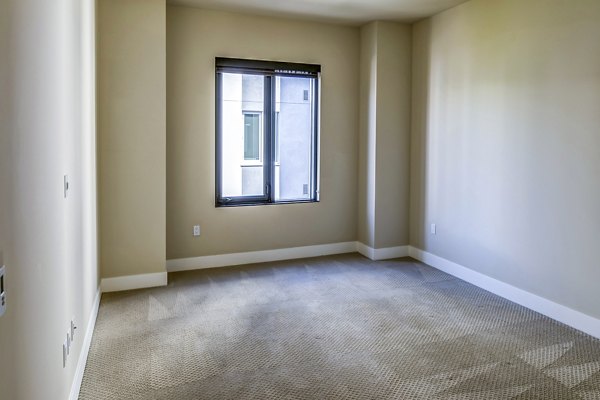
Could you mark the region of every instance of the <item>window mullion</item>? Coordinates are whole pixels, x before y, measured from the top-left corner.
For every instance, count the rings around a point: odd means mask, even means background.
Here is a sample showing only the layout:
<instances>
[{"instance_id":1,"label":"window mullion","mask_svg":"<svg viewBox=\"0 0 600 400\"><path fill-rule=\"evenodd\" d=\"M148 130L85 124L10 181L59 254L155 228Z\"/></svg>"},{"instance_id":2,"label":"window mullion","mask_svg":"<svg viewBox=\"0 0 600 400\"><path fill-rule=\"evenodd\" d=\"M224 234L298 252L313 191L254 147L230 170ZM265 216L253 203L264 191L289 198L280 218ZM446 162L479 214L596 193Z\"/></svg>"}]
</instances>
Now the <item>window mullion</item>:
<instances>
[{"instance_id":1,"label":"window mullion","mask_svg":"<svg viewBox=\"0 0 600 400\"><path fill-rule=\"evenodd\" d=\"M274 190L274 134L273 136L274 129L275 89L275 81L274 76L270 75L265 75L264 115L265 126L264 139L264 179L266 191L267 201L271 203L275 201Z\"/></svg>"},{"instance_id":2,"label":"window mullion","mask_svg":"<svg viewBox=\"0 0 600 400\"><path fill-rule=\"evenodd\" d=\"M222 73L216 73L215 78L216 105L215 110L215 117L217 134L215 140L216 151L215 162L216 179L215 184L215 204L221 204L223 199L222 192L222 153L223 149L222 126L222 77Z\"/></svg>"}]
</instances>

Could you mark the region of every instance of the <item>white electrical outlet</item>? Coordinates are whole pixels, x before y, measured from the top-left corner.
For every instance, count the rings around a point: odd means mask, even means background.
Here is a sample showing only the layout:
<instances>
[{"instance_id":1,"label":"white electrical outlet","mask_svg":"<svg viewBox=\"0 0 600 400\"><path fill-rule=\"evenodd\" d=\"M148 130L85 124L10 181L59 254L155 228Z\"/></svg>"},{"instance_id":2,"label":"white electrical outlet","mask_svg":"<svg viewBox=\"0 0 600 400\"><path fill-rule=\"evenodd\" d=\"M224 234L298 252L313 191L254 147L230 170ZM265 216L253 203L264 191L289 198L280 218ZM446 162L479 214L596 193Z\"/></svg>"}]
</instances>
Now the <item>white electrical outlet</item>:
<instances>
[{"instance_id":1,"label":"white electrical outlet","mask_svg":"<svg viewBox=\"0 0 600 400\"><path fill-rule=\"evenodd\" d=\"M431 225L431 234L436 235L437 230L436 228L436 224L434 223L432 224Z\"/></svg>"},{"instance_id":2,"label":"white electrical outlet","mask_svg":"<svg viewBox=\"0 0 600 400\"><path fill-rule=\"evenodd\" d=\"M193 236L200 236L201 232L200 229L200 225L194 225L193 228Z\"/></svg>"}]
</instances>

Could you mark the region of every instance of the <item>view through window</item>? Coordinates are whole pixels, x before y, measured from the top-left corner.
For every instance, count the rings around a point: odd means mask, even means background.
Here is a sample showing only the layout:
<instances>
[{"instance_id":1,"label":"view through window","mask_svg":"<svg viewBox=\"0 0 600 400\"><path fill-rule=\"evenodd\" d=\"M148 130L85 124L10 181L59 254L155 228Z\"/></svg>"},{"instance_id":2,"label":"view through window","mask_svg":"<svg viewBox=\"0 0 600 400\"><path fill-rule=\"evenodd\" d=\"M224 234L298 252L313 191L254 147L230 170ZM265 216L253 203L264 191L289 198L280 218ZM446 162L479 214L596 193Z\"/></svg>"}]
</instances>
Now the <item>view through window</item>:
<instances>
[{"instance_id":1,"label":"view through window","mask_svg":"<svg viewBox=\"0 0 600 400\"><path fill-rule=\"evenodd\" d=\"M216 133L216 206L223 206L318 201L318 98L320 66L314 65L217 58L216 79L217 126Z\"/></svg>"}]
</instances>

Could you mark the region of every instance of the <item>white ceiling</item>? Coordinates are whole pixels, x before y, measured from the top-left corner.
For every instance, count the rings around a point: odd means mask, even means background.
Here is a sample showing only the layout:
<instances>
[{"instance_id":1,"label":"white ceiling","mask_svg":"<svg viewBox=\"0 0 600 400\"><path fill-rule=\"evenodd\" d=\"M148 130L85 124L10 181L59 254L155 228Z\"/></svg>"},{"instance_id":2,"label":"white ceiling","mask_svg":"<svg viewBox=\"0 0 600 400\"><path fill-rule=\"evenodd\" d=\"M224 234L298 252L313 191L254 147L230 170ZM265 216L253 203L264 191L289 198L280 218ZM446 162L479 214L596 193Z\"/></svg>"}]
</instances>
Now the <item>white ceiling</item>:
<instances>
[{"instance_id":1,"label":"white ceiling","mask_svg":"<svg viewBox=\"0 0 600 400\"><path fill-rule=\"evenodd\" d=\"M209 9L285 17L309 19L353 25L359 25L376 20L381 20L411 22L427 17L465 2L469 0L168 0L168 4L192 6Z\"/></svg>"}]
</instances>

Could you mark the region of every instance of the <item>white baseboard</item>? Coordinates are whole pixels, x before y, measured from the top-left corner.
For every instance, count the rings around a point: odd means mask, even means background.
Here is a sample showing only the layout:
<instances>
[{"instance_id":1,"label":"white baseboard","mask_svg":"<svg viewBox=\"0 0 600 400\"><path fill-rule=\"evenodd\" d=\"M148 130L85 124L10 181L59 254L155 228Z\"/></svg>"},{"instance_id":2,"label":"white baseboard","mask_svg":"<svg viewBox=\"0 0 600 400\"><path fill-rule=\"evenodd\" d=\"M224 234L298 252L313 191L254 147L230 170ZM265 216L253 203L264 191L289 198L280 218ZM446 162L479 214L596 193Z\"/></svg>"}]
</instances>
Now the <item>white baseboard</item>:
<instances>
[{"instance_id":1,"label":"white baseboard","mask_svg":"<svg viewBox=\"0 0 600 400\"><path fill-rule=\"evenodd\" d=\"M171 272L200 269L266 262L294 259L355 252L356 250L356 242L343 242L328 244L298 247L268 250L226 254L186 258L167 260L167 271Z\"/></svg>"},{"instance_id":2,"label":"white baseboard","mask_svg":"<svg viewBox=\"0 0 600 400\"><path fill-rule=\"evenodd\" d=\"M366 257L372 260L374 260L375 255L374 252L375 249L370 247L366 245L361 242L356 242L356 248L357 252Z\"/></svg>"},{"instance_id":3,"label":"white baseboard","mask_svg":"<svg viewBox=\"0 0 600 400\"><path fill-rule=\"evenodd\" d=\"M518 288L480 273L461 265L414 247L410 246L409 252L410 256L440 270L525 307L600 339L600 320L547 299Z\"/></svg>"},{"instance_id":4,"label":"white baseboard","mask_svg":"<svg viewBox=\"0 0 600 400\"><path fill-rule=\"evenodd\" d=\"M382 260L395 258L406 257L409 255L409 246L400 246L384 248L375 249L366 245L361 242L356 242L356 247L358 252L364 256L372 260Z\"/></svg>"},{"instance_id":5,"label":"white baseboard","mask_svg":"<svg viewBox=\"0 0 600 400\"><path fill-rule=\"evenodd\" d=\"M167 285L167 272L159 272L157 273L153 273L107 278L103 278L101 281L101 288L102 292L110 292L146 288Z\"/></svg>"},{"instance_id":6,"label":"white baseboard","mask_svg":"<svg viewBox=\"0 0 600 400\"><path fill-rule=\"evenodd\" d=\"M79 397L80 390L86 365L93 334L98 313L102 291L99 287L93 304L88 322L83 339L83 341L73 381L69 398L71 400L77 400Z\"/></svg>"}]
</instances>

